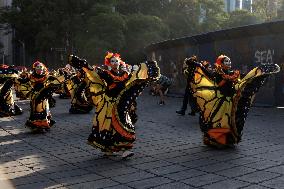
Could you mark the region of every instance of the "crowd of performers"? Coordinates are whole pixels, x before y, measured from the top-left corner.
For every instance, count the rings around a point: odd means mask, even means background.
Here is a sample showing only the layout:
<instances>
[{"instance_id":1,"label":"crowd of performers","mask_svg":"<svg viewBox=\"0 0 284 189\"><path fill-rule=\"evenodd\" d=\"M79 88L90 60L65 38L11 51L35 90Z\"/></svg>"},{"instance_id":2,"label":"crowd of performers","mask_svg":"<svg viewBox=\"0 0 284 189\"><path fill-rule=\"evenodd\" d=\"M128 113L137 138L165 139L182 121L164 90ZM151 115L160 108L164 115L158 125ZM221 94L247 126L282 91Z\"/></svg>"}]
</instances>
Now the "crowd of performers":
<instances>
[{"instance_id":1,"label":"crowd of performers","mask_svg":"<svg viewBox=\"0 0 284 189\"><path fill-rule=\"evenodd\" d=\"M70 56L68 61L69 65L61 69L54 73L49 73L45 65L38 61L33 64L31 73L26 72L19 74L14 69L7 66L1 68L0 77L3 78L3 86L1 89L0 94L3 99L4 104L0 106L1 117L19 114L16 110L17 106L12 98L12 86L14 85L18 97L22 99L30 98L30 115L25 125L34 132L41 132L48 131L55 122L51 119L50 104L54 106L56 101L51 97L54 92L59 94L61 98L71 98L71 105L69 112L73 114L84 113L88 113L95 107L92 131L88 138L88 144L100 149L107 155L120 155L124 158L132 156L133 152L129 151L132 147L135 140L135 129L134 125L137 121L136 108L136 100L146 86L160 77L160 71L155 61L148 61L135 66L131 66L122 61L119 54L109 52L105 58L104 66L100 67L96 66L91 66L87 61L76 56ZM6 97L9 93L10 97ZM23 111L19 109L20 113Z\"/></svg>"},{"instance_id":2,"label":"crowd of performers","mask_svg":"<svg viewBox=\"0 0 284 189\"><path fill-rule=\"evenodd\" d=\"M162 83L167 83L165 77L161 76L159 68L155 61L148 61L135 66L131 66L125 63L117 53L107 52L103 66L92 66L85 60L73 55L69 55L67 66L51 73L44 64L38 61L34 62L30 72L24 70L20 73L6 65L0 65L0 117L20 115L23 110L14 102L12 90L13 85L18 99L30 99L30 115L25 125L33 132L44 132L49 130L55 123L51 116L50 107L54 107L56 102L52 95L57 92L60 98L71 98L69 113L80 114L89 113L94 107L95 111L91 133L88 138L88 144L100 149L106 155L120 155L124 158L132 156L131 149L135 140L135 124L137 120L136 109L136 100L146 86L156 81L157 87L154 92L165 93ZM199 113L199 120L204 144L219 147L231 146L240 142L246 118L256 93L269 75L279 72L279 65L261 65L253 69L242 78L239 71L231 69L231 61L228 56L222 55L217 58L214 68L208 61L198 61L196 56L185 59L183 67L187 82L182 110L176 112L184 116L189 97L192 110L191 114ZM165 103L162 95L160 105Z\"/></svg>"}]
</instances>

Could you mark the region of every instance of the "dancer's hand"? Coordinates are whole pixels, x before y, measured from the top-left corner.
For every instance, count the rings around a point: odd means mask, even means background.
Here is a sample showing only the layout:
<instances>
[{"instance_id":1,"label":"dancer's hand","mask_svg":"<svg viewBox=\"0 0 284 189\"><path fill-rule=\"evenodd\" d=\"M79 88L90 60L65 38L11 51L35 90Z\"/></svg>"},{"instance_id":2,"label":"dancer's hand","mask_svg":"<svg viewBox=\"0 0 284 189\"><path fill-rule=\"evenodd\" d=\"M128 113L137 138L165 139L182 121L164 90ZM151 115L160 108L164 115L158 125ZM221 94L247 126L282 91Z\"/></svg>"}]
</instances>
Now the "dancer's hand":
<instances>
[{"instance_id":1,"label":"dancer's hand","mask_svg":"<svg viewBox=\"0 0 284 189\"><path fill-rule=\"evenodd\" d=\"M148 75L150 79L152 79L157 80L160 76L160 68L158 66L156 61L147 61L146 64L148 68Z\"/></svg>"},{"instance_id":2,"label":"dancer's hand","mask_svg":"<svg viewBox=\"0 0 284 189\"><path fill-rule=\"evenodd\" d=\"M85 68L90 69L88 70L93 70L93 67L89 65L87 61L85 59L81 59L78 57L74 55L69 55L68 59L68 63L72 66L78 69L80 69L84 67Z\"/></svg>"},{"instance_id":3,"label":"dancer's hand","mask_svg":"<svg viewBox=\"0 0 284 189\"><path fill-rule=\"evenodd\" d=\"M280 71L280 67L276 64L261 64L259 67L262 71L263 72L266 74L277 73Z\"/></svg>"}]
</instances>

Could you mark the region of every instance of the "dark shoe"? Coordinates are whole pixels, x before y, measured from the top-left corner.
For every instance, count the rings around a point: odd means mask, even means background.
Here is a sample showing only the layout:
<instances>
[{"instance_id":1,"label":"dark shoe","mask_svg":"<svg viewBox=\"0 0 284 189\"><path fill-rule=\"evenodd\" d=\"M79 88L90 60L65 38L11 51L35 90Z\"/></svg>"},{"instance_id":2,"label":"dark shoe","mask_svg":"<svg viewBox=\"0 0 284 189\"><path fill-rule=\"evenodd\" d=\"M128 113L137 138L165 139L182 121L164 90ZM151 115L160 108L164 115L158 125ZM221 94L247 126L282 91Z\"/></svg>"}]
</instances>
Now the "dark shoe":
<instances>
[{"instance_id":1,"label":"dark shoe","mask_svg":"<svg viewBox=\"0 0 284 189\"><path fill-rule=\"evenodd\" d=\"M191 112L189 113L188 114L188 115L195 116L195 112Z\"/></svg>"},{"instance_id":2,"label":"dark shoe","mask_svg":"<svg viewBox=\"0 0 284 189\"><path fill-rule=\"evenodd\" d=\"M56 122L55 120L50 120L50 127L54 125Z\"/></svg>"},{"instance_id":3,"label":"dark shoe","mask_svg":"<svg viewBox=\"0 0 284 189\"><path fill-rule=\"evenodd\" d=\"M165 102L164 101L160 101L159 104L160 105L165 105Z\"/></svg>"},{"instance_id":4,"label":"dark shoe","mask_svg":"<svg viewBox=\"0 0 284 189\"><path fill-rule=\"evenodd\" d=\"M135 154L133 152L129 151L125 151L124 153L123 151L122 158L122 159L126 159L133 156Z\"/></svg>"},{"instance_id":5,"label":"dark shoe","mask_svg":"<svg viewBox=\"0 0 284 189\"><path fill-rule=\"evenodd\" d=\"M176 112L176 113L181 115L185 115L185 111L181 110L177 111Z\"/></svg>"},{"instance_id":6,"label":"dark shoe","mask_svg":"<svg viewBox=\"0 0 284 189\"><path fill-rule=\"evenodd\" d=\"M23 112L22 108L21 108L16 104L14 104L15 114L16 115L21 115Z\"/></svg>"}]
</instances>

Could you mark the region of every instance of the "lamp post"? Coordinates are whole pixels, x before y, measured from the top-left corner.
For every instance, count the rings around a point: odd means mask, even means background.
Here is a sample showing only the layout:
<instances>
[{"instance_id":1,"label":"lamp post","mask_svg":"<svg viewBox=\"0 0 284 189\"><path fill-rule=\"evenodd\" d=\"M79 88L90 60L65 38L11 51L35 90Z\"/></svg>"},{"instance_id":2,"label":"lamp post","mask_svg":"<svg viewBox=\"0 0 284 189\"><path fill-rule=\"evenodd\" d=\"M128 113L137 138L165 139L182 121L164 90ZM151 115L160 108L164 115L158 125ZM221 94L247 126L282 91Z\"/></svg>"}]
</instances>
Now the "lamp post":
<instances>
[{"instance_id":1,"label":"lamp post","mask_svg":"<svg viewBox=\"0 0 284 189\"><path fill-rule=\"evenodd\" d=\"M25 61L26 58L25 53L25 43L23 41L19 40L17 40L21 43L23 50L23 66L25 66L26 59Z\"/></svg>"},{"instance_id":2,"label":"lamp post","mask_svg":"<svg viewBox=\"0 0 284 189\"><path fill-rule=\"evenodd\" d=\"M2 56L2 63L4 66L5 62L5 55L3 51L2 53L1 51L0 56ZM0 64L1 64L1 63L0 62Z\"/></svg>"},{"instance_id":3,"label":"lamp post","mask_svg":"<svg viewBox=\"0 0 284 189\"><path fill-rule=\"evenodd\" d=\"M69 50L65 47L53 48L53 46L50 50L54 52L54 54L55 58L54 56L55 62L57 58L57 55L55 54L60 53L60 61L62 61L62 66L63 64L64 66L64 62L63 53L65 53L65 55L68 51ZM56 66L61 66L61 64L59 65Z\"/></svg>"}]
</instances>

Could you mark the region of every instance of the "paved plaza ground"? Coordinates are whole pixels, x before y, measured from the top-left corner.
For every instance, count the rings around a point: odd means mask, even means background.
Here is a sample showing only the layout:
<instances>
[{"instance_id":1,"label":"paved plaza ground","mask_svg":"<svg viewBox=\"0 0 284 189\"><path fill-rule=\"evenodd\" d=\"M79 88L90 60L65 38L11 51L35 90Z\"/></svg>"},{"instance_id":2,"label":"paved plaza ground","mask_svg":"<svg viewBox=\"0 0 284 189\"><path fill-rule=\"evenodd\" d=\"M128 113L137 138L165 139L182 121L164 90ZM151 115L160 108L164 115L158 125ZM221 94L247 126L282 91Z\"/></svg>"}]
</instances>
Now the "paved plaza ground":
<instances>
[{"instance_id":1,"label":"paved plaza ground","mask_svg":"<svg viewBox=\"0 0 284 189\"><path fill-rule=\"evenodd\" d=\"M51 110L54 118L57 122L50 132L43 134L31 134L24 124L29 114L29 101L20 101L19 105L24 109L25 113L19 116L6 118L0 118L0 189L17 188L21 189L60 188L82 189L87 188L123 189L144 188L167 189L190 189L194 188L213 189L229 189L242 188L249 189L284 188L284 109L253 107L249 113L244 130L243 139L236 148L223 150L210 148L203 145L197 116L193 117L188 115L178 116L175 112L181 105L182 98L167 98L165 106L160 106L156 97L149 96L145 93L138 99L138 121L136 125L137 137L134 148L135 156L128 160L123 160L119 157L105 158L101 152L86 144L86 140L91 130L91 121L93 113L85 115L72 115L68 113L70 99L63 100L56 97L57 106Z\"/></svg>"}]
</instances>

